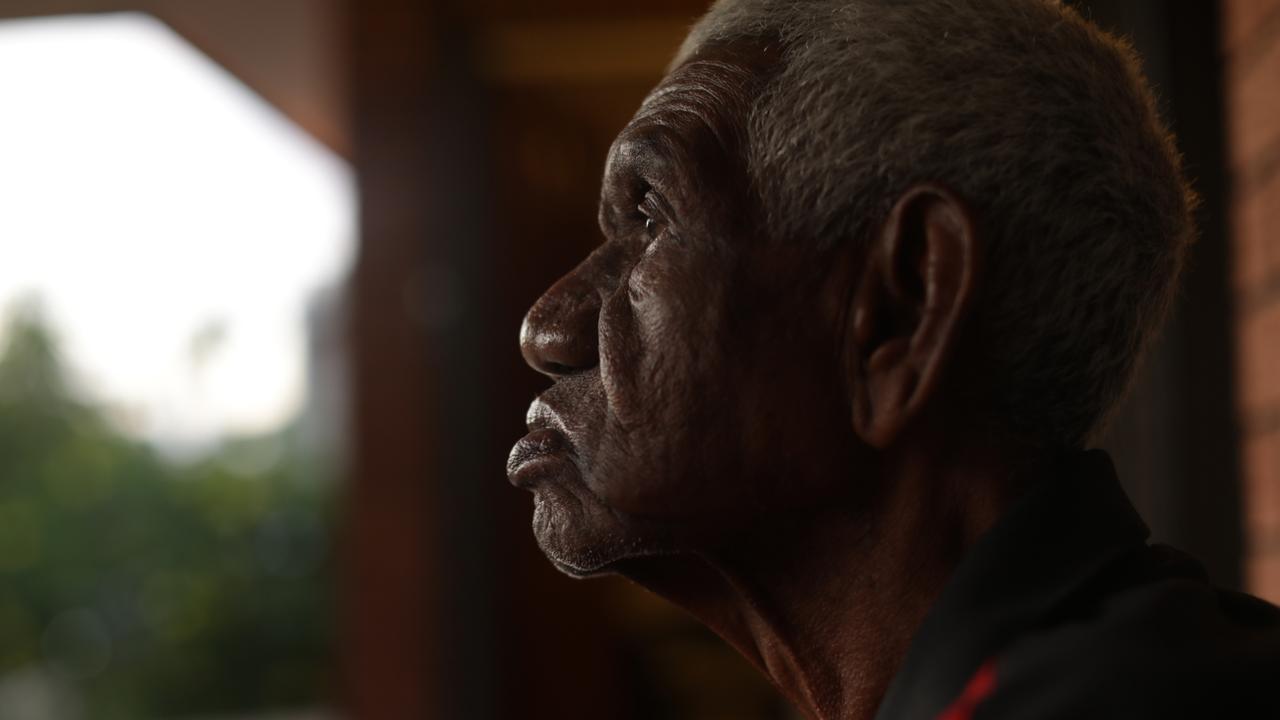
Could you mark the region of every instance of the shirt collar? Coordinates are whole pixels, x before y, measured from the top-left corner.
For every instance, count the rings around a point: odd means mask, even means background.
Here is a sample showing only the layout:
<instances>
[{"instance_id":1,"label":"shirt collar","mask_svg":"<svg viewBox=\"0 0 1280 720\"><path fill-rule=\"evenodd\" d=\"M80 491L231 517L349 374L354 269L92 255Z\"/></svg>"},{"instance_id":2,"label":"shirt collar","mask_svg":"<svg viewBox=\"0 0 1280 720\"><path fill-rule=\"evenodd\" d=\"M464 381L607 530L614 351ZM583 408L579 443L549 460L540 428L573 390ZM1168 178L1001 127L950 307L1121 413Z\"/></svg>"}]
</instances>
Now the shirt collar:
<instances>
[{"instance_id":1,"label":"shirt collar","mask_svg":"<svg viewBox=\"0 0 1280 720\"><path fill-rule=\"evenodd\" d=\"M1000 520L968 552L922 624L876 716L876 720L934 719L956 698L979 667L1018 635L1045 619L1070 596L1117 558L1145 544L1149 531L1119 485L1110 458L1102 450L1075 453L1059 464L1060 471L1035 482Z\"/></svg>"}]
</instances>

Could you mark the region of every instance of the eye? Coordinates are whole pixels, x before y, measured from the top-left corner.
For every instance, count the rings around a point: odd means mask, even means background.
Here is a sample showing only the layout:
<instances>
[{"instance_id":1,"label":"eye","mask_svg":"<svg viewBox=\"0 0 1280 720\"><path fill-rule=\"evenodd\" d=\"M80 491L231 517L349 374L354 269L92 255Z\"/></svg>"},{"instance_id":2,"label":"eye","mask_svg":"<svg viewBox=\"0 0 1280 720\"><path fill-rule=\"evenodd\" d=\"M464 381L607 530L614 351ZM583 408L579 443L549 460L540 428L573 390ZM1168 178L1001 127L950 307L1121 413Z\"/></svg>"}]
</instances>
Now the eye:
<instances>
[{"instance_id":1,"label":"eye","mask_svg":"<svg viewBox=\"0 0 1280 720\"><path fill-rule=\"evenodd\" d=\"M644 223L645 233L652 239L656 239L660 232L659 224L654 218L646 216Z\"/></svg>"},{"instance_id":2,"label":"eye","mask_svg":"<svg viewBox=\"0 0 1280 720\"><path fill-rule=\"evenodd\" d=\"M665 228L665 223L660 200L653 191L646 193L642 201L636 208L639 215L643 220L644 231L650 240L656 240L663 232Z\"/></svg>"}]
</instances>

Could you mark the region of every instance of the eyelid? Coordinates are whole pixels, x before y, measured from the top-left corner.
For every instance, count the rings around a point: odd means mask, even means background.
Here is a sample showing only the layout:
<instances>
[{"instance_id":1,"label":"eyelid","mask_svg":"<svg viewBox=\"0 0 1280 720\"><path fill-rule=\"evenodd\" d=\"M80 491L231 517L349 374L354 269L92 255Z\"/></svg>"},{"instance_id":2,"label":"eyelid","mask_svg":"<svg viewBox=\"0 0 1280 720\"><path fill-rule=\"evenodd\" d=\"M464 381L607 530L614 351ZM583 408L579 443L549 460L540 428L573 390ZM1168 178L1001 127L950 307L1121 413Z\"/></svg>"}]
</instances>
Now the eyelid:
<instances>
[{"instance_id":1,"label":"eyelid","mask_svg":"<svg viewBox=\"0 0 1280 720\"><path fill-rule=\"evenodd\" d=\"M639 193L637 193L640 199L636 206L637 212L645 213L648 208L652 206L653 191L651 187L646 185L641 188Z\"/></svg>"},{"instance_id":2,"label":"eyelid","mask_svg":"<svg viewBox=\"0 0 1280 720\"><path fill-rule=\"evenodd\" d=\"M641 201L636 208L643 226L643 231L650 239L655 239L667 229L668 223L664 214L657 195L652 189L647 189Z\"/></svg>"},{"instance_id":3,"label":"eyelid","mask_svg":"<svg viewBox=\"0 0 1280 720\"><path fill-rule=\"evenodd\" d=\"M663 198L656 190L649 188L646 191L636 209L642 215L664 223L668 222L669 210Z\"/></svg>"},{"instance_id":4,"label":"eyelid","mask_svg":"<svg viewBox=\"0 0 1280 720\"><path fill-rule=\"evenodd\" d=\"M661 193L650 187L645 193L641 201L636 207L636 211L644 227L645 232L653 241L662 238L669 238L682 246L683 242L674 225L673 214L669 205ZM647 224L654 223L655 228L651 230Z\"/></svg>"}]
</instances>

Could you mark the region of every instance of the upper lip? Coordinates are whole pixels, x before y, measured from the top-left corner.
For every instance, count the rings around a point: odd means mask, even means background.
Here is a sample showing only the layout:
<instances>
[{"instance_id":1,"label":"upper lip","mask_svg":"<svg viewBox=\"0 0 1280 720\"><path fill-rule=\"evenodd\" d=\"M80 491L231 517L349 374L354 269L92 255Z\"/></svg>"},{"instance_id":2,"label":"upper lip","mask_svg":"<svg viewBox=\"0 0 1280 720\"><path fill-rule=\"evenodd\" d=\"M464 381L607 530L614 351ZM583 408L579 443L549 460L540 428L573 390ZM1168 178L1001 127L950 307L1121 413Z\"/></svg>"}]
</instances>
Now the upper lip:
<instances>
[{"instance_id":1,"label":"upper lip","mask_svg":"<svg viewBox=\"0 0 1280 720\"><path fill-rule=\"evenodd\" d=\"M526 427L531 432L548 429L554 430L563 436L568 436L565 424L555 409L539 397L533 401L526 414Z\"/></svg>"},{"instance_id":2,"label":"upper lip","mask_svg":"<svg viewBox=\"0 0 1280 720\"><path fill-rule=\"evenodd\" d=\"M508 458L507 465L508 478L515 484L522 484L517 482L517 476L524 467L536 460L565 453L572 449L562 420L549 405L539 399L530 406L527 417L527 425L530 432L515 444Z\"/></svg>"}]
</instances>

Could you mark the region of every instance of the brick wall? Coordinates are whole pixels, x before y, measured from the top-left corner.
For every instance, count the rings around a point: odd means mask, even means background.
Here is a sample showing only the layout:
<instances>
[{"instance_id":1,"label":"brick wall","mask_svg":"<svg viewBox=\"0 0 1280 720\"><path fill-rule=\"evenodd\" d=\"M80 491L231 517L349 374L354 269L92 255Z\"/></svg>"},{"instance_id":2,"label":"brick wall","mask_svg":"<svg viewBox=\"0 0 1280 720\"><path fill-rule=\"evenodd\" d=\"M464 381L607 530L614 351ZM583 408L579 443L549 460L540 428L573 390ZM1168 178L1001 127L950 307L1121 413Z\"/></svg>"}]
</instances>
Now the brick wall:
<instances>
[{"instance_id":1,"label":"brick wall","mask_svg":"<svg viewBox=\"0 0 1280 720\"><path fill-rule=\"evenodd\" d=\"M1238 407L1241 424L1246 545L1245 576L1251 590L1274 602L1280 602L1280 0L1223 0L1227 140L1230 155L1233 286L1237 306Z\"/></svg>"}]
</instances>

